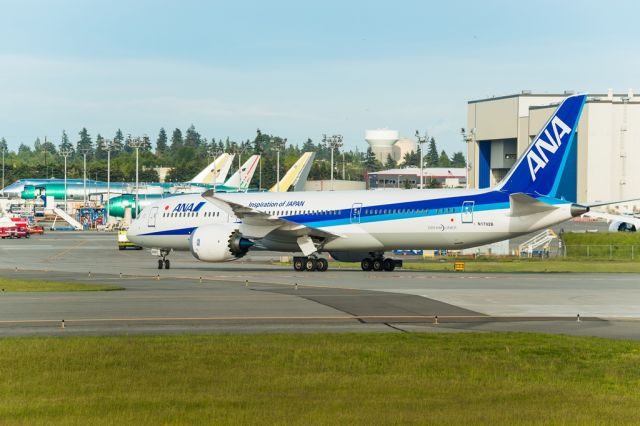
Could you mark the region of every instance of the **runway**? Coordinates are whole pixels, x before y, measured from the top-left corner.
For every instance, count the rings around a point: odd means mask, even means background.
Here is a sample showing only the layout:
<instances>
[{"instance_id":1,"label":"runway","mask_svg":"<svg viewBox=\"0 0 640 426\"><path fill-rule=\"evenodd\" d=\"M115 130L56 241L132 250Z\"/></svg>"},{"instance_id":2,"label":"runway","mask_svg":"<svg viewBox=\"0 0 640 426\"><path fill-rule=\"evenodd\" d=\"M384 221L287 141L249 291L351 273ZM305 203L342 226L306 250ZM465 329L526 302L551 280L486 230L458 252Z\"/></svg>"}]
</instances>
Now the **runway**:
<instances>
[{"instance_id":1,"label":"runway","mask_svg":"<svg viewBox=\"0 0 640 426\"><path fill-rule=\"evenodd\" d=\"M56 293L0 293L0 336L80 334L89 335L174 333L224 333L349 331L427 332L502 331L532 331L633 339L640 339L640 274L500 274L437 273L399 270L391 273L364 272L357 269L333 270L323 273L296 272L288 267L274 266L267 262L274 254L257 254L239 262L208 264L196 261L189 253L172 253L172 270L157 270L155 258L145 251L117 251L114 234L78 233L51 233L28 240L3 240L0 244L0 276L116 284L125 287L125 291Z\"/></svg>"}]
</instances>

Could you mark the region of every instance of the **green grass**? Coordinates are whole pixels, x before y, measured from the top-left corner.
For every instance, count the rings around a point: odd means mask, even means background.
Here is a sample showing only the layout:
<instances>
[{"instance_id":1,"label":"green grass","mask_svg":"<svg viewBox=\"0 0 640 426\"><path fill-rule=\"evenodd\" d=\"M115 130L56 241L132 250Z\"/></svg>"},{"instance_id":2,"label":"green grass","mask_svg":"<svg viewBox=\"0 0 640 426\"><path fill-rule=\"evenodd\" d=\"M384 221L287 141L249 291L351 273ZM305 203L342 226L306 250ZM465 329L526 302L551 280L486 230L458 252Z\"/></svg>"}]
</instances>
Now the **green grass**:
<instances>
[{"instance_id":1,"label":"green grass","mask_svg":"<svg viewBox=\"0 0 640 426\"><path fill-rule=\"evenodd\" d=\"M611 244L616 245L635 245L640 246L640 232L604 232L600 233L596 232L592 233L582 233L568 232L561 235L567 245L607 245Z\"/></svg>"},{"instance_id":2,"label":"green grass","mask_svg":"<svg viewBox=\"0 0 640 426\"><path fill-rule=\"evenodd\" d=\"M0 424L25 424L373 424L431 423L436 424L637 424L640 413L640 343L586 338L528 334L331 334L129 337L20 338L0 340Z\"/></svg>"},{"instance_id":3,"label":"green grass","mask_svg":"<svg viewBox=\"0 0 640 426\"><path fill-rule=\"evenodd\" d=\"M430 271L434 272L453 271L455 260L465 261L465 272L481 272L498 273L529 272L533 273L544 272L581 272L585 273L626 272L640 272L640 262L611 260L590 260L538 259L520 259L508 258L500 260L473 260L448 258L444 261L404 261L402 269L409 270ZM359 263L340 262L334 261L329 264L330 269L347 268L361 269ZM291 265L291 263L276 262L277 265Z\"/></svg>"},{"instance_id":4,"label":"green grass","mask_svg":"<svg viewBox=\"0 0 640 426\"><path fill-rule=\"evenodd\" d=\"M41 280L28 280L0 277L0 291L11 292L59 292L82 291L100 291L123 290L122 287L110 285L92 284L69 282L60 282Z\"/></svg>"}]
</instances>

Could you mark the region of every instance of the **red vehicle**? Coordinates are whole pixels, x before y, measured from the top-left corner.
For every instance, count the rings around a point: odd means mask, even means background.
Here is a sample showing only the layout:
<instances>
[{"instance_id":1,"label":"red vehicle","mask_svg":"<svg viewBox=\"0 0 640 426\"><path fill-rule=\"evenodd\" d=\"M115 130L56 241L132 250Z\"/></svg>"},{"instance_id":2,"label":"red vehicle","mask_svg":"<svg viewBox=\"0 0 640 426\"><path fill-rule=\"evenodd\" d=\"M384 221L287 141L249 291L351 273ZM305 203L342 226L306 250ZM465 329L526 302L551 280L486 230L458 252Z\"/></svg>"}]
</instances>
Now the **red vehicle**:
<instances>
[{"instance_id":1,"label":"red vehicle","mask_svg":"<svg viewBox=\"0 0 640 426\"><path fill-rule=\"evenodd\" d=\"M0 226L0 238L4 239L9 238L15 238L17 237L17 233L18 231L16 226L10 226L2 225L4 226Z\"/></svg>"},{"instance_id":2,"label":"red vehicle","mask_svg":"<svg viewBox=\"0 0 640 426\"><path fill-rule=\"evenodd\" d=\"M34 225L36 226L31 226L29 229L29 233L32 234L43 234L44 232L44 227L39 225Z\"/></svg>"},{"instance_id":3,"label":"red vehicle","mask_svg":"<svg viewBox=\"0 0 640 426\"><path fill-rule=\"evenodd\" d=\"M21 218L17 218L13 217L15 218L11 218L11 220L14 224L16 228L16 232L15 237L18 238L29 238L30 234L27 219Z\"/></svg>"}]
</instances>

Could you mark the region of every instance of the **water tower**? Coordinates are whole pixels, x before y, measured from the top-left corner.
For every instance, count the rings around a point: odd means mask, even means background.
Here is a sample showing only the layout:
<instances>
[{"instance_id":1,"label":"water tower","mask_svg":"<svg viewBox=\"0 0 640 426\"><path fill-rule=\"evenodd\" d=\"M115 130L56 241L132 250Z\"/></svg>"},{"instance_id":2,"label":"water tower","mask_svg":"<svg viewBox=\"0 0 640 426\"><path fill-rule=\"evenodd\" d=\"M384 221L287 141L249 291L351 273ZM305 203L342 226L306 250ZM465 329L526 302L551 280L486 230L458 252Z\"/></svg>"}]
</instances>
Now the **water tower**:
<instances>
[{"instance_id":1,"label":"water tower","mask_svg":"<svg viewBox=\"0 0 640 426\"><path fill-rule=\"evenodd\" d=\"M399 138L399 132L395 130L385 129L376 129L374 130L367 130L365 133L365 139L369 144L377 159L384 164L390 154L393 159L393 146Z\"/></svg>"}]
</instances>

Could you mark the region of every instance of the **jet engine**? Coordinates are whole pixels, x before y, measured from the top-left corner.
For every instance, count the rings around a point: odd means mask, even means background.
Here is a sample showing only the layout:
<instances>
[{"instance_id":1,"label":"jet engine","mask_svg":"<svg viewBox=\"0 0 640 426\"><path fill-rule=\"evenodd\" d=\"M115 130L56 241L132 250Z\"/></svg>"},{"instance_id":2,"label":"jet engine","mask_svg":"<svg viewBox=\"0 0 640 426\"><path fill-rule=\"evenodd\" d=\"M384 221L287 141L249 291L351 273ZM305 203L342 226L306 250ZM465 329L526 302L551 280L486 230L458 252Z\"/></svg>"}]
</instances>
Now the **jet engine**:
<instances>
[{"instance_id":1,"label":"jet engine","mask_svg":"<svg viewBox=\"0 0 640 426\"><path fill-rule=\"evenodd\" d=\"M610 223L609 230L611 232L636 232L636 227L633 223L620 221L613 221Z\"/></svg>"},{"instance_id":2,"label":"jet engine","mask_svg":"<svg viewBox=\"0 0 640 426\"><path fill-rule=\"evenodd\" d=\"M236 226L229 224L213 224L197 228L190 236L190 249L193 256L199 260L209 262L221 262L234 260L243 257L254 243L242 236Z\"/></svg>"}]
</instances>

